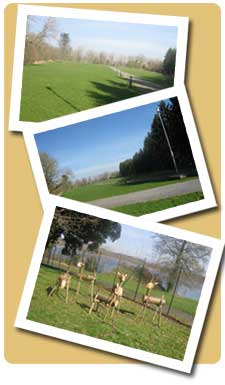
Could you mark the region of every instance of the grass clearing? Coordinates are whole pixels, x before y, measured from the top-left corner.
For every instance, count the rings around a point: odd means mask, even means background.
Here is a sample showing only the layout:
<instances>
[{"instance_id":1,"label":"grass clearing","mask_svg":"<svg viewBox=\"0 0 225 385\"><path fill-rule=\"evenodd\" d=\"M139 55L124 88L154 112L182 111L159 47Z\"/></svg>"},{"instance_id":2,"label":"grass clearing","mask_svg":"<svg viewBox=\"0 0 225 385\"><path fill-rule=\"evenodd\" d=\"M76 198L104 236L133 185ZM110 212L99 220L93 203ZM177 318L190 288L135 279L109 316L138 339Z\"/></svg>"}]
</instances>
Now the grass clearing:
<instances>
[{"instance_id":1,"label":"grass clearing","mask_svg":"<svg viewBox=\"0 0 225 385\"><path fill-rule=\"evenodd\" d=\"M89 64L69 62L53 62L55 63L35 64L25 65L23 72L23 79L21 101L20 120L25 121L39 122L103 105L136 96L141 94L140 90L133 88L128 88L127 80L118 77L118 75L107 66L98 64Z\"/></svg>"},{"instance_id":2,"label":"grass clearing","mask_svg":"<svg viewBox=\"0 0 225 385\"><path fill-rule=\"evenodd\" d=\"M156 72L152 71L148 71L140 69L129 67L119 67L120 70L140 78L141 79L154 83L163 87L169 87L173 86L173 79L161 73Z\"/></svg>"},{"instance_id":3,"label":"grass clearing","mask_svg":"<svg viewBox=\"0 0 225 385\"><path fill-rule=\"evenodd\" d=\"M115 314L113 326L109 318L104 323L105 308L101 308L98 313L93 313L90 317L88 314L90 304L89 287L85 282L82 283L80 294L75 304L76 280L75 276L72 278L71 287L68 304L65 304L65 292L62 290L55 296L48 298L46 291L47 286L53 286L59 273L51 268L41 267L39 273L32 298L27 318L34 321L64 329L121 344L127 346L181 360L183 359L190 332L190 328L186 327L164 317L162 317L162 324L161 328L152 323L153 310L147 310L143 324L139 320L140 318L141 306L131 301L123 299L121 306L121 314ZM101 293L106 295L109 293L101 288Z\"/></svg>"},{"instance_id":4,"label":"grass clearing","mask_svg":"<svg viewBox=\"0 0 225 385\"><path fill-rule=\"evenodd\" d=\"M192 202L198 201L204 199L202 192L194 192L196 193L191 193L183 195L177 196L171 198L167 198L159 200L153 201L143 202L127 205L112 208L112 210L136 216L152 213L181 205Z\"/></svg>"},{"instance_id":5,"label":"grass clearing","mask_svg":"<svg viewBox=\"0 0 225 385\"><path fill-rule=\"evenodd\" d=\"M85 185L78 187L76 187L69 191L68 191L62 195L67 198L84 202L94 201L95 200L134 192L141 191L171 184L177 183L181 183L196 178L192 177L188 177L180 180L169 180L157 182L150 182L135 184L124 184L124 178L119 178L111 179L103 182L88 184L90 185Z\"/></svg>"}]
</instances>

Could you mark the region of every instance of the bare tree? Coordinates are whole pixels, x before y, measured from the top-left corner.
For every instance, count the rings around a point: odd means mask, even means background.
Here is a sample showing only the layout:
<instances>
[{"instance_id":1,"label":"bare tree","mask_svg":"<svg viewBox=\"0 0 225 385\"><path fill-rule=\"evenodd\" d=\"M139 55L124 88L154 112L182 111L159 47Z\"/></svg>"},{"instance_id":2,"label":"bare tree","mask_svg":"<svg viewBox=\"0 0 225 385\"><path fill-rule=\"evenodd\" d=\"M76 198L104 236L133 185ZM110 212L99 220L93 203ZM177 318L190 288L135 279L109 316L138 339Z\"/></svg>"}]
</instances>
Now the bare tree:
<instances>
[{"instance_id":1,"label":"bare tree","mask_svg":"<svg viewBox=\"0 0 225 385\"><path fill-rule=\"evenodd\" d=\"M58 40L58 28L56 18L50 17L48 17L43 26L42 30L38 33L37 34L37 38L41 41L48 39L49 40L53 39L54 40Z\"/></svg>"},{"instance_id":2,"label":"bare tree","mask_svg":"<svg viewBox=\"0 0 225 385\"><path fill-rule=\"evenodd\" d=\"M53 192L58 182L59 176L59 170L57 161L53 158L49 156L46 152L42 152L41 154L40 152L40 158L44 173L49 191L49 192Z\"/></svg>"},{"instance_id":3,"label":"bare tree","mask_svg":"<svg viewBox=\"0 0 225 385\"><path fill-rule=\"evenodd\" d=\"M196 244L189 242L184 242L183 240L177 239L162 235L157 235L155 239L155 247L160 255L159 258L160 268L163 273L167 273L168 289L170 289L174 287L179 271L182 270L182 279L187 287L193 285L192 276L194 280L197 275L204 275L208 264L212 249L208 247Z\"/></svg>"},{"instance_id":4,"label":"bare tree","mask_svg":"<svg viewBox=\"0 0 225 385\"><path fill-rule=\"evenodd\" d=\"M204 277L211 253L212 249L208 247L188 242L184 240L177 239L162 235L157 235L155 245L161 252L160 261L160 268L162 272L167 270L168 278L168 289L172 289L172 293L169 305L166 313L169 314L181 279L185 284L186 287L193 287L195 278L200 276Z\"/></svg>"},{"instance_id":5,"label":"bare tree","mask_svg":"<svg viewBox=\"0 0 225 385\"><path fill-rule=\"evenodd\" d=\"M36 33L31 32L32 26L38 22L38 17L32 16L28 16L27 21L27 27L25 43L25 48L24 63L27 64L33 63L37 61L46 60L51 59L55 50L52 44L52 40L58 40L58 32L56 20L57 19L49 17L44 23L42 30Z\"/></svg>"}]
</instances>

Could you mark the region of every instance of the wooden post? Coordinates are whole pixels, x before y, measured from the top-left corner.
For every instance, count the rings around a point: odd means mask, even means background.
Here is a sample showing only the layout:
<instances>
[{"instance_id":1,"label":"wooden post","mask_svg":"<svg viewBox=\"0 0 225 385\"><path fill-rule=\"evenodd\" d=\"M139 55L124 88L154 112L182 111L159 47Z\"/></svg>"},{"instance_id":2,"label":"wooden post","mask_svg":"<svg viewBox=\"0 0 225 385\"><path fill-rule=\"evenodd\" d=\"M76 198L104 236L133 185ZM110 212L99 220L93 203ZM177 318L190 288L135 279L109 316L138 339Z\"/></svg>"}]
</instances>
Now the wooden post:
<instances>
[{"instance_id":1,"label":"wooden post","mask_svg":"<svg viewBox=\"0 0 225 385\"><path fill-rule=\"evenodd\" d=\"M66 303L68 303L68 299L69 287L69 286L67 282L66 289Z\"/></svg>"},{"instance_id":2,"label":"wooden post","mask_svg":"<svg viewBox=\"0 0 225 385\"><path fill-rule=\"evenodd\" d=\"M129 88L132 88L132 79L133 79L131 75L129 78L129 83L128 84Z\"/></svg>"},{"instance_id":3,"label":"wooden post","mask_svg":"<svg viewBox=\"0 0 225 385\"><path fill-rule=\"evenodd\" d=\"M122 256L120 254L120 258L119 256L117 267L113 281L112 288L113 288L116 282L117 277L119 270L120 265Z\"/></svg>"},{"instance_id":4,"label":"wooden post","mask_svg":"<svg viewBox=\"0 0 225 385\"><path fill-rule=\"evenodd\" d=\"M146 309L146 305L144 303L141 317L141 321L145 320L144 319L144 317Z\"/></svg>"},{"instance_id":5,"label":"wooden post","mask_svg":"<svg viewBox=\"0 0 225 385\"><path fill-rule=\"evenodd\" d=\"M81 255L81 261L84 262L84 260L86 249L85 250L84 246L83 244L83 249Z\"/></svg>"},{"instance_id":6,"label":"wooden post","mask_svg":"<svg viewBox=\"0 0 225 385\"><path fill-rule=\"evenodd\" d=\"M81 276L78 281L76 292L75 297L77 300L77 297L79 294L81 282Z\"/></svg>"},{"instance_id":7,"label":"wooden post","mask_svg":"<svg viewBox=\"0 0 225 385\"><path fill-rule=\"evenodd\" d=\"M172 293L171 299L167 310L167 315L169 315L172 305L176 292L177 287L180 279L183 268L182 270L182 266L180 266L177 277ZM177 259L179 258L180 259L183 253L185 247L187 243L187 241L183 241L180 251L178 255Z\"/></svg>"},{"instance_id":8,"label":"wooden post","mask_svg":"<svg viewBox=\"0 0 225 385\"><path fill-rule=\"evenodd\" d=\"M96 263L95 269L96 273L98 272L98 268L100 263L102 253L100 250L98 256Z\"/></svg>"},{"instance_id":9,"label":"wooden post","mask_svg":"<svg viewBox=\"0 0 225 385\"><path fill-rule=\"evenodd\" d=\"M91 302L93 302L94 292L94 280L91 281L90 290Z\"/></svg>"},{"instance_id":10,"label":"wooden post","mask_svg":"<svg viewBox=\"0 0 225 385\"><path fill-rule=\"evenodd\" d=\"M56 248L56 244L55 243L52 247L50 255L49 265L52 265L53 267L53 261L54 261L53 257L55 253Z\"/></svg>"},{"instance_id":11,"label":"wooden post","mask_svg":"<svg viewBox=\"0 0 225 385\"><path fill-rule=\"evenodd\" d=\"M48 251L47 262L48 266L50 263L51 254L52 250L52 247L50 247Z\"/></svg>"},{"instance_id":12,"label":"wooden post","mask_svg":"<svg viewBox=\"0 0 225 385\"><path fill-rule=\"evenodd\" d=\"M94 272L95 271L96 259L96 253L94 253L94 257L92 259L91 268L91 272Z\"/></svg>"},{"instance_id":13,"label":"wooden post","mask_svg":"<svg viewBox=\"0 0 225 385\"><path fill-rule=\"evenodd\" d=\"M133 300L134 299L135 301L138 293L138 292L141 282L142 276L144 269L146 261L145 258L142 266L142 268L139 274L139 278L136 289L134 296Z\"/></svg>"},{"instance_id":14,"label":"wooden post","mask_svg":"<svg viewBox=\"0 0 225 385\"><path fill-rule=\"evenodd\" d=\"M80 269L79 267L79 278L76 291L75 297L75 301L76 301L77 297L79 294L81 284L82 276L82 275L84 271L84 267L83 265Z\"/></svg>"},{"instance_id":15,"label":"wooden post","mask_svg":"<svg viewBox=\"0 0 225 385\"><path fill-rule=\"evenodd\" d=\"M61 251L60 251L58 259L58 268L60 268L61 264L61 258L62 254Z\"/></svg>"}]
</instances>

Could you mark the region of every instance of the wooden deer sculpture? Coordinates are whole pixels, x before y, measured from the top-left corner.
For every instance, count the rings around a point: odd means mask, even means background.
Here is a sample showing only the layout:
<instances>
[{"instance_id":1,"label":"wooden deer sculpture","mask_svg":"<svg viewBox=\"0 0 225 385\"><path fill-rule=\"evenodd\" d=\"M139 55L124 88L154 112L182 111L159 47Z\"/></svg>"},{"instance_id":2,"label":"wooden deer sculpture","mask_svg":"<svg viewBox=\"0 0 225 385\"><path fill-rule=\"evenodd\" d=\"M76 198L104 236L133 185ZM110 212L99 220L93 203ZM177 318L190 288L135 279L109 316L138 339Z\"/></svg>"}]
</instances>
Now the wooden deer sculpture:
<instances>
[{"instance_id":1,"label":"wooden deer sculpture","mask_svg":"<svg viewBox=\"0 0 225 385\"><path fill-rule=\"evenodd\" d=\"M113 293L118 296L118 300L119 302L117 308L117 312L119 313L121 303L123 295L123 286L126 280L128 275L127 274L123 274L118 271L117 274L119 281L116 285L115 284L112 290Z\"/></svg>"},{"instance_id":2,"label":"wooden deer sculpture","mask_svg":"<svg viewBox=\"0 0 225 385\"><path fill-rule=\"evenodd\" d=\"M95 273L91 275L91 274L88 275L84 273L85 264L82 262L78 262L77 264L78 270L79 268L77 276L78 278L78 282L76 292L76 298L79 294L80 290L81 282L84 281L90 282L90 294L91 302L93 302L94 292L94 286L96 279L96 272L93 272Z\"/></svg>"},{"instance_id":3,"label":"wooden deer sculpture","mask_svg":"<svg viewBox=\"0 0 225 385\"><path fill-rule=\"evenodd\" d=\"M156 309L153 316L152 321L153 323L159 311L158 326L161 326L161 320L162 308L166 303L166 302L163 295L161 298L157 297L154 297L150 295L155 286L157 286L159 283L152 277L151 281L148 282L145 287L146 287L146 295L143 296L143 309L142 311L141 322L142 320L143 322L146 309L146 308L151 306L151 304L156 306Z\"/></svg>"},{"instance_id":4,"label":"wooden deer sculpture","mask_svg":"<svg viewBox=\"0 0 225 385\"><path fill-rule=\"evenodd\" d=\"M157 315L159 312L158 323L159 328L161 325L161 319L162 309L163 307L166 303L166 301L163 295L162 296L161 298L145 295L143 298L143 307L142 316L141 320L143 321L146 308L151 306L151 304L155 305L156 307L152 320L153 323Z\"/></svg>"},{"instance_id":5,"label":"wooden deer sculpture","mask_svg":"<svg viewBox=\"0 0 225 385\"><path fill-rule=\"evenodd\" d=\"M146 295L149 296L153 288L159 284L159 282L156 282L153 277L150 282L147 283L145 287L146 287Z\"/></svg>"},{"instance_id":6,"label":"wooden deer sculpture","mask_svg":"<svg viewBox=\"0 0 225 385\"><path fill-rule=\"evenodd\" d=\"M48 296L52 296L56 291L57 293L59 289L66 289L66 296L65 300L66 304L68 302L69 288L70 284L71 276L68 271L67 272L60 274L57 279L56 283L52 290L49 292Z\"/></svg>"},{"instance_id":7,"label":"wooden deer sculpture","mask_svg":"<svg viewBox=\"0 0 225 385\"><path fill-rule=\"evenodd\" d=\"M107 308L106 314L105 315L104 320L106 319L110 311L111 311L110 319L111 318L113 318L114 312L117 307L118 309L119 299L119 298L117 294L113 293L108 297L105 297L101 295L97 292L94 298L89 311L89 316L95 308L96 313L97 312L100 304L102 304L106 306Z\"/></svg>"},{"instance_id":8,"label":"wooden deer sculpture","mask_svg":"<svg viewBox=\"0 0 225 385\"><path fill-rule=\"evenodd\" d=\"M119 279L119 283L118 281L113 287L111 295L108 297L101 296L99 293L96 294L90 308L89 313L90 315L95 307L96 312L97 311L100 304L106 305L107 309L106 314L104 320L106 319L110 311L111 311L110 319L111 318L113 318L114 312L116 308L118 313L119 312L121 301L123 294L123 289L122 285L123 285L127 277L127 274L123 274L119 272L118 271L117 275Z\"/></svg>"}]
</instances>

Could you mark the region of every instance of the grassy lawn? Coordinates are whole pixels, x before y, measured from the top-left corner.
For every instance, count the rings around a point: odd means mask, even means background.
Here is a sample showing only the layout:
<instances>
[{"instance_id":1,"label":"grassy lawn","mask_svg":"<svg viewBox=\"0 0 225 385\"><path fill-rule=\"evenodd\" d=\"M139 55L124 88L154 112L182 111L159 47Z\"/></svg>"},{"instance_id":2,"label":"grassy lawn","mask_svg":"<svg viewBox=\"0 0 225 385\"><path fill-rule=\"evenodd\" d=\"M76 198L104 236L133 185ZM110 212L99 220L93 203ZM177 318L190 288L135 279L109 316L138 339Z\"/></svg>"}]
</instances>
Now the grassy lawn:
<instances>
[{"instance_id":1,"label":"grassy lawn","mask_svg":"<svg viewBox=\"0 0 225 385\"><path fill-rule=\"evenodd\" d=\"M104 323L105 308L101 307L98 313L94 312L90 317L88 314L90 303L89 292L89 288L87 284L82 282L80 294L75 302L76 283L76 278L72 277L68 304L64 303L65 294L62 290L56 295L52 297L47 297L46 288L54 285L59 272L46 267L41 267L39 273L28 314L27 318L31 320L60 328L106 340L150 352L181 360L183 359L190 332L190 328L186 327L164 317L162 317L162 324L161 328L152 323L153 310L147 310L144 321L140 323L141 306L129 300L123 299L120 313L115 315L113 324L109 317ZM104 289L101 289L101 294L109 295Z\"/></svg>"},{"instance_id":2,"label":"grassy lawn","mask_svg":"<svg viewBox=\"0 0 225 385\"><path fill-rule=\"evenodd\" d=\"M196 300L189 298L183 298L176 295L174 298L171 315L172 314L176 317L176 310L180 314L178 319L185 322L185 314L183 314L183 318L181 320L181 313L185 313L193 317L196 311L198 302ZM138 283L137 278L133 273L132 269L127 266L120 266L120 272L128 274L128 279L124 286L124 295L132 299L134 298L134 294ZM114 283L115 273L114 270L110 272L106 272L98 273L97 278L98 276L97 284L106 288L110 288L111 289ZM153 289L152 294L155 296L160 296L164 295L167 303L166 307L169 303L171 299L171 292L166 292L162 290L158 285ZM146 290L145 286L146 282L142 282L139 287L138 294L136 299L142 301L142 295L146 294ZM51 262L51 266L62 269L63 271L67 271L68 265L63 262L59 264L57 260ZM78 269L74 266L71 266L70 271L76 274ZM142 265L143 261L140 261L140 265ZM186 317L187 319L191 317ZM47 263L47 259L45 262Z\"/></svg>"},{"instance_id":3,"label":"grassy lawn","mask_svg":"<svg viewBox=\"0 0 225 385\"><path fill-rule=\"evenodd\" d=\"M120 70L124 72L129 73L144 80L154 83L163 87L168 87L173 86L173 79L172 79L167 76L157 72L149 71L144 70L130 67L119 67Z\"/></svg>"},{"instance_id":4,"label":"grassy lawn","mask_svg":"<svg viewBox=\"0 0 225 385\"><path fill-rule=\"evenodd\" d=\"M187 203L191 202L198 201L204 198L203 194L200 192L194 192L196 193L191 193L183 195L177 196L171 198L167 198L159 200L146 202L143 202L127 205L116 207L111 210L113 210L124 213L129 214L134 216L138 216L155 212L178 206Z\"/></svg>"},{"instance_id":5,"label":"grassy lawn","mask_svg":"<svg viewBox=\"0 0 225 385\"><path fill-rule=\"evenodd\" d=\"M127 80L119 78L117 74L108 67L103 65L65 62L57 62L35 65L24 65L21 101L20 120L38 122L77 112L88 109L140 95L140 91L134 88L130 89L127 85Z\"/></svg>"},{"instance_id":6,"label":"grassy lawn","mask_svg":"<svg viewBox=\"0 0 225 385\"><path fill-rule=\"evenodd\" d=\"M73 188L73 189L63 194L64 197L80 201L85 202L93 201L99 199L135 192L162 186L177 183L181 183L193 179L193 177L190 177L179 180L174 180L155 182L150 182L135 184L131 184L127 185L123 183L123 178L110 179L106 181L82 186Z\"/></svg>"}]
</instances>

